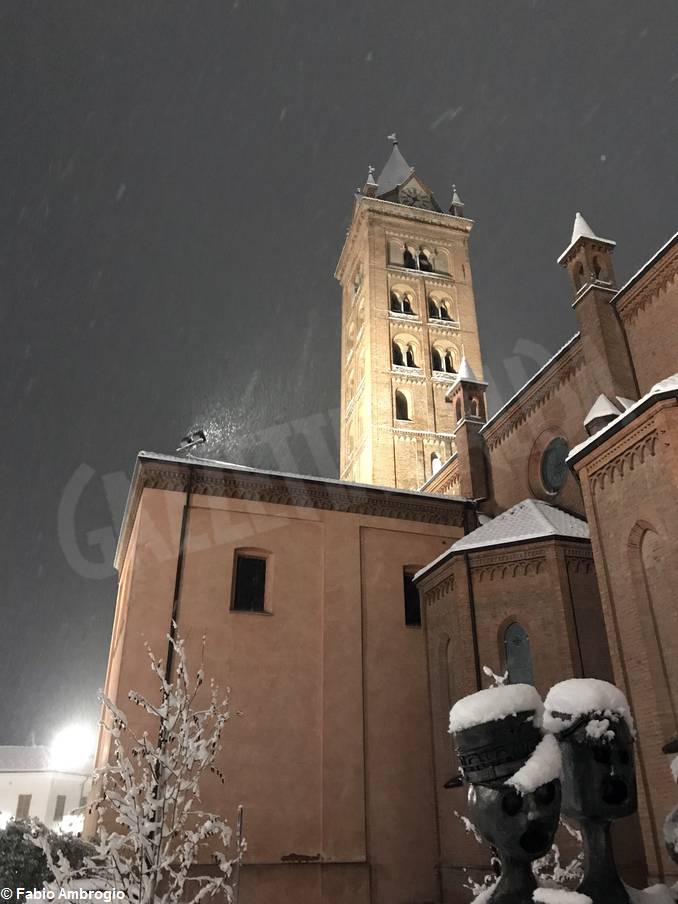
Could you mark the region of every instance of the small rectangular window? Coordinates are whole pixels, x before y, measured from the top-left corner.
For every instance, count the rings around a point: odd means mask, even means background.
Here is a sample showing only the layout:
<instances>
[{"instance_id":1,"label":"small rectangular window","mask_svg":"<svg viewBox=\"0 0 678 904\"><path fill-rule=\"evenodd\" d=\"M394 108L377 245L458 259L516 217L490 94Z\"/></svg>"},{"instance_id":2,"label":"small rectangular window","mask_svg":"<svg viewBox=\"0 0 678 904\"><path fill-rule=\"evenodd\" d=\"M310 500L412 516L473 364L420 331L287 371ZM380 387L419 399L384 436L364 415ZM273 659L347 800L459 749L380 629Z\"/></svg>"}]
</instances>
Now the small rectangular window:
<instances>
[{"instance_id":1,"label":"small rectangular window","mask_svg":"<svg viewBox=\"0 0 678 904\"><path fill-rule=\"evenodd\" d=\"M63 819L65 811L66 797L65 795L57 795L56 802L54 814L54 821L59 822Z\"/></svg>"},{"instance_id":2,"label":"small rectangular window","mask_svg":"<svg viewBox=\"0 0 678 904\"><path fill-rule=\"evenodd\" d=\"M16 812L16 820L28 820L30 813L30 807L32 796L31 794L19 794Z\"/></svg>"},{"instance_id":3,"label":"small rectangular window","mask_svg":"<svg viewBox=\"0 0 678 904\"><path fill-rule=\"evenodd\" d=\"M405 622L406 626L421 626L421 615L419 593L416 585L414 582L414 572L411 568L403 571Z\"/></svg>"},{"instance_id":4,"label":"small rectangular window","mask_svg":"<svg viewBox=\"0 0 678 904\"><path fill-rule=\"evenodd\" d=\"M236 611L263 612L265 599L266 558L249 555L237 554L235 565L235 583L233 597L232 609Z\"/></svg>"}]
</instances>

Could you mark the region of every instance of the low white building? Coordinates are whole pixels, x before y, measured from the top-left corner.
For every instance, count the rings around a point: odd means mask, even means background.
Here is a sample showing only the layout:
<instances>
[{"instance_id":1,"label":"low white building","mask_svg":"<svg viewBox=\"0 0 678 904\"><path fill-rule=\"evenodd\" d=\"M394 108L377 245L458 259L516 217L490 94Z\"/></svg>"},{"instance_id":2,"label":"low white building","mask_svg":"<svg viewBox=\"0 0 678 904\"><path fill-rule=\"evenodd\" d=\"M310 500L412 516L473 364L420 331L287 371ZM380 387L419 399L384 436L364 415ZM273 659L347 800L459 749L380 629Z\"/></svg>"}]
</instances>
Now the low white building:
<instances>
[{"instance_id":1,"label":"low white building","mask_svg":"<svg viewBox=\"0 0 678 904\"><path fill-rule=\"evenodd\" d=\"M84 805L89 771L74 772L55 768L48 748L43 746L0 746L0 828L10 819L23 819L36 818L50 828L62 828L68 831L79 831L81 820L72 813Z\"/></svg>"}]
</instances>

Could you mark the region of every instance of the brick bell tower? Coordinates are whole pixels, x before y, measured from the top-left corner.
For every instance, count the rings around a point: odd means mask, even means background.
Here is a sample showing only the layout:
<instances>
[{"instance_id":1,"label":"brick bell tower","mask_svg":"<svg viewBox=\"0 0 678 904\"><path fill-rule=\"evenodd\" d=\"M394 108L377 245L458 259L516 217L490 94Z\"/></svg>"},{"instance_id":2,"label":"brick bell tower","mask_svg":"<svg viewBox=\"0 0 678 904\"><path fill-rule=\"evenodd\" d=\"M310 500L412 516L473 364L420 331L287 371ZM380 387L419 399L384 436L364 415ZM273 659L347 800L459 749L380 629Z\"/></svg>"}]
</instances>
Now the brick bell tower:
<instances>
[{"instance_id":1,"label":"brick bell tower","mask_svg":"<svg viewBox=\"0 0 678 904\"><path fill-rule=\"evenodd\" d=\"M352 219L335 274L342 287L340 477L345 480L416 490L456 451L454 414L445 398L464 358L482 381L482 368L467 239L474 223L463 215L463 204L454 186L449 212L443 212L432 193L405 160L393 134L391 155L376 181L371 167L364 187L356 193Z\"/></svg>"}]
</instances>

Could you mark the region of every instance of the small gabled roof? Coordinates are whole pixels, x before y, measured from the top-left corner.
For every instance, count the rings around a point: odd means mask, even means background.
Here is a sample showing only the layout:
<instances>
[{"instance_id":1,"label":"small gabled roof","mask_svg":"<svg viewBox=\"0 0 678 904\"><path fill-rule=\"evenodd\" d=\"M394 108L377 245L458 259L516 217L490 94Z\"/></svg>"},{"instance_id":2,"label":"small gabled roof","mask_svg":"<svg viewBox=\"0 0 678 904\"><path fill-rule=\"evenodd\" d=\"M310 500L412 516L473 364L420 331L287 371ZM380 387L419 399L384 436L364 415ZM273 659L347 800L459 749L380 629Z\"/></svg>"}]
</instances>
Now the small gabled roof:
<instances>
[{"instance_id":1,"label":"small gabled roof","mask_svg":"<svg viewBox=\"0 0 678 904\"><path fill-rule=\"evenodd\" d=\"M404 182L413 173L414 168L408 164L399 149L397 142L394 142L391 154L380 174L377 181L378 187L378 197L388 194Z\"/></svg>"}]
</instances>

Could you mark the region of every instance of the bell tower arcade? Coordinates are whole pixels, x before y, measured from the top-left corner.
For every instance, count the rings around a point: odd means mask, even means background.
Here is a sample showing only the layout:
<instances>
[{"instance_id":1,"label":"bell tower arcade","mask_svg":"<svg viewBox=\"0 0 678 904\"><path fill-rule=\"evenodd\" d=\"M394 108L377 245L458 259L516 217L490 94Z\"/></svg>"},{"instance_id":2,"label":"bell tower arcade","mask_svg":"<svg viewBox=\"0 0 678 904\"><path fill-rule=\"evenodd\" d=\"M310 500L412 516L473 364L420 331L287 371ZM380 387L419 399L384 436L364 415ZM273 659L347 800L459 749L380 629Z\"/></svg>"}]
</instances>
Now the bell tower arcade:
<instances>
[{"instance_id":1,"label":"bell tower arcade","mask_svg":"<svg viewBox=\"0 0 678 904\"><path fill-rule=\"evenodd\" d=\"M472 222L463 215L463 203L454 187L449 214L442 211L433 195L401 154L395 136L391 136L393 153L376 181L371 167L364 187L356 193L352 219L335 274L342 287L340 476L344 480L416 490L456 451L454 414L445 398L464 358L482 381L482 368L468 246Z\"/></svg>"}]
</instances>

